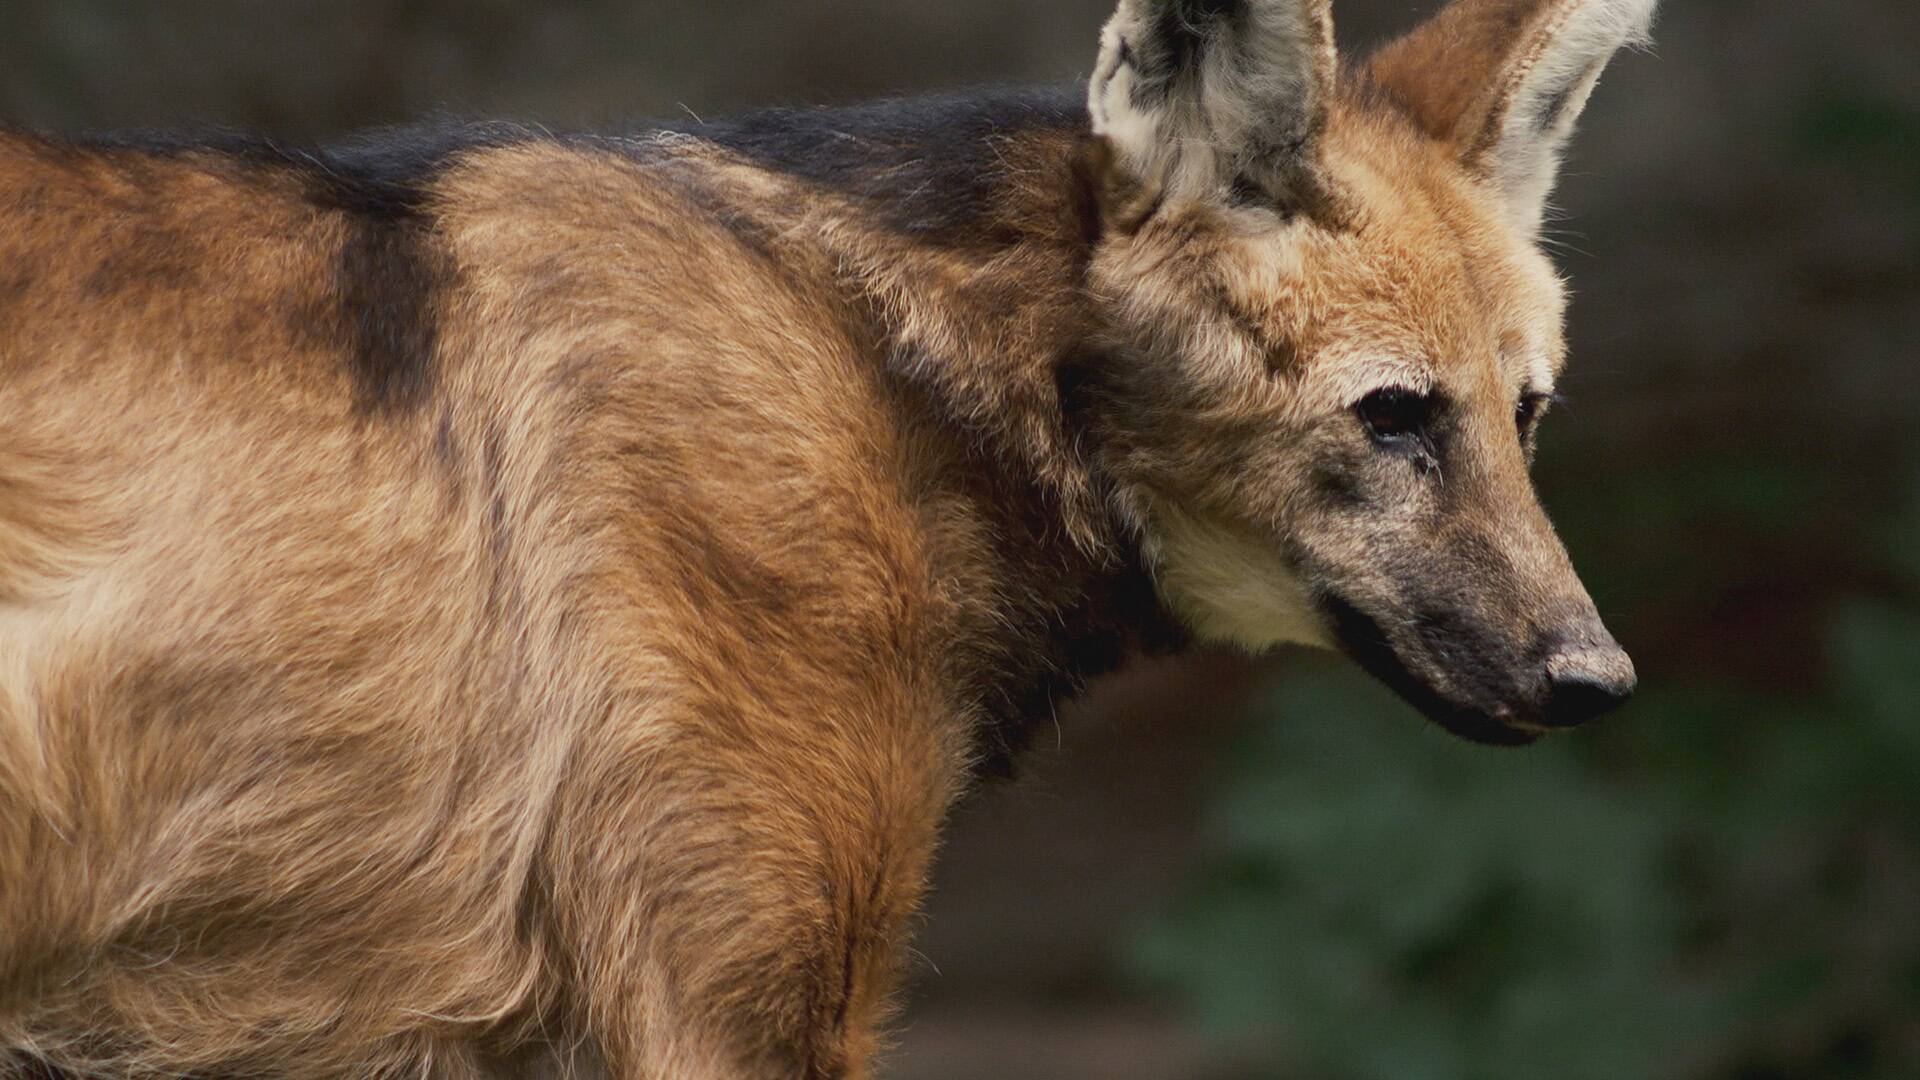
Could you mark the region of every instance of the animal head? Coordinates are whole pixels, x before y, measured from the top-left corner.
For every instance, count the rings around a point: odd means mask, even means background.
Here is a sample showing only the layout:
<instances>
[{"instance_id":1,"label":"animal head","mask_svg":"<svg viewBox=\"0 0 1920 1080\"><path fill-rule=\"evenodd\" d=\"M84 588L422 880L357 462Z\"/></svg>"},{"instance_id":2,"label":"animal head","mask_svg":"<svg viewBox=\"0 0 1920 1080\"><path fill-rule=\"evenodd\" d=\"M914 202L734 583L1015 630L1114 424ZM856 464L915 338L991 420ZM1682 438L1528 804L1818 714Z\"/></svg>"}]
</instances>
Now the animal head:
<instances>
[{"instance_id":1,"label":"animal head","mask_svg":"<svg viewBox=\"0 0 1920 1080\"><path fill-rule=\"evenodd\" d=\"M1458 0L1360 66L1337 58L1327 0L1123 0L1107 28L1089 91L1101 236L1089 278L1106 336L1091 384L1102 464L1144 547L1165 603L1201 637L1258 650L1288 642L1340 647L1450 731L1479 741L1516 744L1593 717L1626 699L1636 682L1631 660L1606 630L1535 495L1528 472L1535 439L1565 360L1563 287L1538 238L1561 150L1604 65L1619 47L1645 37L1656 0Z\"/></svg>"}]
</instances>

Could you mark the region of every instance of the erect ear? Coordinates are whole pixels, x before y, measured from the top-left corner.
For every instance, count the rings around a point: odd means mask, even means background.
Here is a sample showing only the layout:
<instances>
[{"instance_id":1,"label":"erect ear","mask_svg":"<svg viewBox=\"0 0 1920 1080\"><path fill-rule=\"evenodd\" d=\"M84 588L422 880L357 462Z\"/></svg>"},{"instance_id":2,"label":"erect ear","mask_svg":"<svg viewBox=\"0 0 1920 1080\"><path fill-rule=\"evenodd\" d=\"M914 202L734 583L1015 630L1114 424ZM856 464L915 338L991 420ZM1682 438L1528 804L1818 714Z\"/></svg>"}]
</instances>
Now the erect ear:
<instances>
[{"instance_id":1,"label":"erect ear","mask_svg":"<svg viewBox=\"0 0 1920 1080\"><path fill-rule=\"evenodd\" d=\"M1122 0L1103 33L1101 55L1088 91L1094 131L1108 142L1111 167L1157 202L1162 197L1230 198L1263 195L1284 205L1319 197L1314 154L1334 87L1336 58L1327 0Z\"/></svg>"},{"instance_id":2,"label":"erect ear","mask_svg":"<svg viewBox=\"0 0 1920 1080\"><path fill-rule=\"evenodd\" d=\"M1657 0L1455 0L1415 31L1379 50L1366 67L1371 82L1407 109L1431 135L1454 145L1463 161L1495 183L1508 201L1512 221L1531 235L1539 229L1564 146L1605 65L1622 45L1646 41Z\"/></svg>"}]
</instances>

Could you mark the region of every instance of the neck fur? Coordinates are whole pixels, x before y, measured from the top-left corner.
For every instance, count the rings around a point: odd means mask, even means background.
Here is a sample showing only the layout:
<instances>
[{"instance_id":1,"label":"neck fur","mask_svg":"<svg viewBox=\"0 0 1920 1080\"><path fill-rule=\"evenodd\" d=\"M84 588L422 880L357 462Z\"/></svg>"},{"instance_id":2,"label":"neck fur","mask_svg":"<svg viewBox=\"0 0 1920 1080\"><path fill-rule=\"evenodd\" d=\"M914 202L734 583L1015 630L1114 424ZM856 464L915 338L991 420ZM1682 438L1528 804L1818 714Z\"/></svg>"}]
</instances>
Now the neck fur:
<instances>
[{"instance_id":1,"label":"neck fur","mask_svg":"<svg viewBox=\"0 0 1920 1080\"><path fill-rule=\"evenodd\" d=\"M1017 463L1048 498L1066 536L1087 557L1111 563L1122 547L1085 451L1068 423L1060 385L1087 340L1090 320L1083 284L1098 225L1083 164L1090 129L1084 107L1064 93L1043 91L882 103L845 109L775 110L660 136L680 160L698 164L716 207L783 259L831 276L870 316L891 374L938 402L951 422L1004 463Z\"/></svg>"},{"instance_id":2,"label":"neck fur","mask_svg":"<svg viewBox=\"0 0 1920 1080\"><path fill-rule=\"evenodd\" d=\"M753 244L812 280L831 281L853 324L866 327L893 383L935 416L964 456L961 484L996 538L1002 577L985 587L996 607L965 651L983 713L981 755L989 770L1004 767L1026 733L1091 676L1114 668L1132 650L1164 651L1186 640L1163 616L1130 532L1116 521L1073 401L1094 323L1084 283L1099 225L1088 169L1089 123L1077 96L1043 93L932 100L802 112L776 111L655 137L693 191Z\"/></svg>"}]
</instances>

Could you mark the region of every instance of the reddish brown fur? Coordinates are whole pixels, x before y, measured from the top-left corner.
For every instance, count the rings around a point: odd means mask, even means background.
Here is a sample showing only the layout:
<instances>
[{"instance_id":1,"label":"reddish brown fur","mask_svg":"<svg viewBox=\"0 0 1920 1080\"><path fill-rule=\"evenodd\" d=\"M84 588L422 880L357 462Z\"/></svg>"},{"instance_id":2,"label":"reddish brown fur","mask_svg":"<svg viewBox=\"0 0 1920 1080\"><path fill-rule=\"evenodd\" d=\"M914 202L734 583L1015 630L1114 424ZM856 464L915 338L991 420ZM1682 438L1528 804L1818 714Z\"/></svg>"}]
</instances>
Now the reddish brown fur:
<instances>
[{"instance_id":1,"label":"reddish brown fur","mask_svg":"<svg viewBox=\"0 0 1920 1080\"><path fill-rule=\"evenodd\" d=\"M1424 130L1444 138L1470 141L1479 138L1493 118L1488 114L1502 98L1490 92L1485 72L1502 70L1510 64L1513 51L1538 42L1530 32L1539 21L1566 7L1551 0L1473 0L1453 3L1438 12L1419 35L1409 35L1389 44L1369 60L1368 73L1377 85L1391 89L1397 103L1413 115Z\"/></svg>"},{"instance_id":2,"label":"reddish brown fur","mask_svg":"<svg viewBox=\"0 0 1920 1080\"><path fill-rule=\"evenodd\" d=\"M40 270L9 312L7 570L22 582L90 545L125 544L111 567L69 576L64 602L8 607L4 619L33 620L4 722L4 763L28 765L4 787L0 1034L73 1068L254 1069L314 1076L429 1060L461 1070L477 1035L543 1022L598 1036L613 1063L653 1062L654 1075L849 1074L865 1058L940 819L967 770L986 672L1022 643L998 628L1074 605L1093 564L1067 538L1009 535L992 481L912 389L888 385L870 360L872 313L827 282L766 258L676 191L674 175L695 169L717 190L763 179L696 148L652 163L540 145L473 153L438 183L437 230L460 273L439 344L435 403L403 418L365 418L341 362L278 319L324 289L335 216L216 156L166 161L11 142L1 187L35 206L7 230L1 261ZM943 339L982 332L964 289L930 274L899 318ZM78 465L50 477L59 453L114 479L114 490L77 498ZM1019 395L1009 377L973 376L939 392L959 396ZM138 229L111 228L98 206L129 198ZM101 296L87 282L117 266L127 281ZM123 505L124 540L104 524ZM163 257L177 274L129 264Z\"/></svg>"},{"instance_id":3,"label":"reddish brown fur","mask_svg":"<svg viewBox=\"0 0 1920 1080\"><path fill-rule=\"evenodd\" d=\"M1320 175L1342 208L1317 203L1287 270L1240 210L1162 200L1077 121L1015 124L990 135L992 196L950 235L901 228L882 199L689 135L623 140L500 139L454 153L404 206L339 192L288 156L94 146L0 134L0 935L0 1075L47 1065L82 1075L477 1076L546 1064L640 1078L866 1076L943 816L1003 729L1140 638L1177 639L1144 585L1149 568L1175 582L1151 493L1191 493L1171 514L1214 522L1209 538L1254 536L1293 503L1243 476L1305 477L1260 425L1297 423L1314 379L1341 379L1341 344L1389 328L1428 340L1484 414L1509 415L1513 371L1486 358L1523 339L1558 356L1558 287L1452 151L1371 102L1357 80L1332 100ZM1571 576L1527 485L1517 446L1465 464L1465 531L1501 537L1518 572ZM1137 319L1201 358L1162 387L1116 357ZM1408 77L1442 54L1417 43L1389 54L1395 98L1457 113L1451 75L1425 92ZM1534 617L1525 576L1498 597L1516 626ZM1252 341L1267 353L1258 378L1225 365ZM1316 533L1326 552L1359 539Z\"/></svg>"}]
</instances>

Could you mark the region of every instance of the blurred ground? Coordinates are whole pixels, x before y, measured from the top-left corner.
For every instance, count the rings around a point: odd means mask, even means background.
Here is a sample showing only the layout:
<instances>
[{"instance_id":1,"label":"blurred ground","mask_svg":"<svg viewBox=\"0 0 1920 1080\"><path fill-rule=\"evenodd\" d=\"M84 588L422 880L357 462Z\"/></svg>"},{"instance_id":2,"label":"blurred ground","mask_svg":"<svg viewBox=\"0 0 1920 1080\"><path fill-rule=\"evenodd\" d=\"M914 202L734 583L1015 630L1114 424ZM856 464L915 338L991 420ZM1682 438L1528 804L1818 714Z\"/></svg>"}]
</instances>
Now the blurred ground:
<instances>
[{"instance_id":1,"label":"blurred ground","mask_svg":"<svg viewBox=\"0 0 1920 1080\"><path fill-rule=\"evenodd\" d=\"M1606 614L1641 665L1643 700L1616 721L1519 756L1458 748L1329 662L1291 655L1260 666L1213 656L1131 672L1042 735L1019 780L989 787L960 811L920 948L912 1005L892 1074L905 1080L1223 1080L1227 1078L1909 1080L1920 1072L1920 361L1920 6L1898 0L1669 0L1655 54L1623 57L1604 80L1565 176L1555 250L1575 285L1569 403L1545 428L1539 484ZM1106 0L821 0L817 3L449 0L12 0L0 8L0 118L62 129L211 121L304 138L450 111L575 125L1001 82L1081 79L1090 63ZM1336 0L1344 41L1357 46L1410 23L1431 2Z\"/></svg>"}]
</instances>

